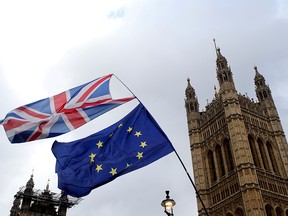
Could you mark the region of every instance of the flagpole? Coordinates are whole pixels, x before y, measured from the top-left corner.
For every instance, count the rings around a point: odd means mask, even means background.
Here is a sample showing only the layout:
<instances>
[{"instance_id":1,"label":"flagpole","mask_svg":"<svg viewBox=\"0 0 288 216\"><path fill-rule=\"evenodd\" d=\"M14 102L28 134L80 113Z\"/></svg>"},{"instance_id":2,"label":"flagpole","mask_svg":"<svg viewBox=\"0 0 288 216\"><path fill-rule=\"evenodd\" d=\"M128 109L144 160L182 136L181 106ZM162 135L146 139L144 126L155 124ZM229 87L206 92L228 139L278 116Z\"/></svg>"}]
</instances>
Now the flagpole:
<instances>
[{"instance_id":1,"label":"flagpole","mask_svg":"<svg viewBox=\"0 0 288 216\"><path fill-rule=\"evenodd\" d=\"M177 157L182 165L182 166L184 169L189 179L193 186L195 191L196 191L197 196L199 199L202 205L207 216L209 216L207 208L206 208L204 203L196 187L196 186L193 181L184 164L180 157L174 147L174 151Z\"/></svg>"},{"instance_id":2,"label":"flagpole","mask_svg":"<svg viewBox=\"0 0 288 216\"><path fill-rule=\"evenodd\" d=\"M129 92L141 103L141 102L137 97L130 89L127 85L120 80L114 73L113 76L115 76L116 80L117 78L119 82L120 81L122 84L123 85L124 85Z\"/></svg>"},{"instance_id":3,"label":"flagpole","mask_svg":"<svg viewBox=\"0 0 288 216\"><path fill-rule=\"evenodd\" d=\"M204 203L194 183L183 162L177 152L173 146L174 151L176 155L183 167L189 179L193 186L193 187L196 192L197 196L199 199L202 205L207 216L209 216L208 211L206 208ZM142 103L136 96L129 88L126 84L125 84L114 74L113 74L128 90L139 102L139 103L143 104Z\"/></svg>"}]
</instances>

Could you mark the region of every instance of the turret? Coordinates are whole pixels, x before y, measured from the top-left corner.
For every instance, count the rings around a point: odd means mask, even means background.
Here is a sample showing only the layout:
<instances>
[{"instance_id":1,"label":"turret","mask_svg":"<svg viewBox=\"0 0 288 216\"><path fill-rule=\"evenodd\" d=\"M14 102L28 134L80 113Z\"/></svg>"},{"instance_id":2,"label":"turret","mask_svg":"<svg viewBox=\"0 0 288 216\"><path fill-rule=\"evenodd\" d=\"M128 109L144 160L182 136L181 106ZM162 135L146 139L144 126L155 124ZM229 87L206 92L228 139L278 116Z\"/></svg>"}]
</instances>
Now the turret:
<instances>
[{"instance_id":1,"label":"turret","mask_svg":"<svg viewBox=\"0 0 288 216\"><path fill-rule=\"evenodd\" d=\"M60 201L58 213L59 216L66 216L67 208L69 207L69 203L68 200L69 202L67 195L64 194L64 190L63 192L62 190L60 200L58 201Z\"/></svg>"},{"instance_id":2,"label":"turret","mask_svg":"<svg viewBox=\"0 0 288 216\"><path fill-rule=\"evenodd\" d=\"M185 102L186 111L187 117L187 121L190 129L198 128L196 127L198 127L200 115L199 110L199 105L194 88L192 87L190 83L190 79L188 78L187 80L188 84L186 89L185 92L186 97ZM191 132L190 130L189 133L194 133L193 129Z\"/></svg>"},{"instance_id":3,"label":"turret","mask_svg":"<svg viewBox=\"0 0 288 216\"><path fill-rule=\"evenodd\" d=\"M15 194L15 198L13 202L13 205L10 211L10 216L18 216L20 212L20 206L21 202L20 198L16 195Z\"/></svg>"},{"instance_id":4,"label":"turret","mask_svg":"<svg viewBox=\"0 0 288 216\"><path fill-rule=\"evenodd\" d=\"M279 117L274 101L272 96L271 91L268 85L266 84L264 76L260 74L256 66L254 66L255 72L255 76L254 80L255 84L255 90L258 100L262 106L266 109L266 113L269 117L274 119L275 117L279 122Z\"/></svg>"},{"instance_id":5,"label":"turret","mask_svg":"<svg viewBox=\"0 0 288 216\"><path fill-rule=\"evenodd\" d=\"M30 208L32 199L33 191L34 186L33 173L30 178L26 184L26 187L24 191L24 195L23 199L21 212L28 212Z\"/></svg>"},{"instance_id":6,"label":"turret","mask_svg":"<svg viewBox=\"0 0 288 216\"><path fill-rule=\"evenodd\" d=\"M215 39L214 38L214 43L217 57L216 62L216 68L218 83L219 81L220 91L222 92L226 90L232 89L235 90L235 88L233 78L233 74L232 74L230 66L228 66L228 63L225 57L221 54L220 49L221 48L216 47Z\"/></svg>"},{"instance_id":7,"label":"turret","mask_svg":"<svg viewBox=\"0 0 288 216\"><path fill-rule=\"evenodd\" d=\"M186 97L185 104L187 113L192 112L199 112L199 105L198 100L196 96L194 88L192 87L190 83L190 79L188 78L187 80L188 84L186 89L185 92Z\"/></svg>"},{"instance_id":8,"label":"turret","mask_svg":"<svg viewBox=\"0 0 288 216\"><path fill-rule=\"evenodd\" d=\"M255 74L254 83L255 81L255 89L257 97L259 102L261 102L268 99L271 100L273 100L271 93L271 91L268 85L266 85L265 79L263 75L260 74L256 66L254 66Z\"/></svg>"}]
</instances>

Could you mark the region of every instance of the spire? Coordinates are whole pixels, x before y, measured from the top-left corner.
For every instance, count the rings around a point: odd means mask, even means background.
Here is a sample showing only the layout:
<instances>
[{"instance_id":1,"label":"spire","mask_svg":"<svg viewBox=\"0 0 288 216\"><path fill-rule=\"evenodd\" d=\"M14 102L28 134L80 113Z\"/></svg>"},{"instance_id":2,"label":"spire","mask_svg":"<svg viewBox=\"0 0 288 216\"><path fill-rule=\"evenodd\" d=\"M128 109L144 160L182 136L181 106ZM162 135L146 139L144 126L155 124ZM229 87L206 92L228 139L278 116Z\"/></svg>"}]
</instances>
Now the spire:
<instances>
[{"instance_id":1,"label":"spire","mask_svg":"<svg viewBox=\"0 0 288 216\"><path fill-rule=\"evenodd\" d=\"M257 97L259 102L261 102L267 99L272 99L271 91L268 85L266 84L264 76L260 74L257 68L257 66L254 66L255 74L254 83L255 81L255 89Z\"/></svg>"},{"instance_id":2,"label":"spire","mask_svg":"<svg viewBox=\"0 0 288 216\"><path fill-rule=\"evenodd\" d=\"M185 91L186 98L185 103L187 111L188 112L199 112L199 105L198 100L196 96L195 90L194 89L190 83L190 78L188 78L187 81L188 82L187 87Z\"/></svg>"},{"instance_id":3,"label":"spire","mask_svg":"<svg viewBox=\"0 0 288 216\"><path fill-rule=\"evenodd\" d=\"M213 40L216 54L218 57L217 47L216 42L214 37Z\"/></svg>"},{"instance_id":4,"label":"spire","mask_svg":"<svg viewBox=\"0 0 288 216\"><path fill-rule=\"evenodd\" d=\"M259 73L256 65L254 65L255 75L255 79L253 80L263 80L265 83L265 78L263 77L264 76Z\"/></svg>"},{"instance_id":5,"label":"spire","mask_svg":"<svg viewBox=\"0 0 288 216\"><path fill-rule=\"evenodd\" d=\"M213 39L216 52L217 57L216 61L216 65L217 69L216 70L217 74L217 78L219 82L220 88L225 83L233 83L233 85L232 87L234 88L233 76L232 75L231 69L228 65L228 63L226 59L221 53L220 48L216 46L216 44L215 39Z\"/></svg>"},{"instance_id":6,"label":"spire","mask_svg":"<svg viewBox=\"0 0 288 216\"><path fill-rule=\"evenodd\" d=\"M214 43L214 45L216 53L217 58L216 62L219 63L217 62L221 63L220 62L225 63L226 67L227 66L227 62L226 58L222 55L219 47L217 47L215 39L213 39ZM223 66L221 64L219 66ZM216 65L218 66L218 64Z\"/></svg>"},{"instance_id":7,"label":"spire","mask_svg":"<svg viewBox=\"0 0 288 216\"><path fill-rule=\"evenodd\" d=\"M30 177L30 178L26 184L26 189L31 189L31 191L34 187L33 173L33 170L32 173Z\"/></svg>"},{"instance_id":8,"label":"spire","mask_svg":"<svg viewBox=\"0 0 288 216\"><path fill-rule=\"evenodd\" d=\"M187 87L185 91L186 97L190 96L189 94L193 94L191 96L195 96L195 91L190 82L190 78L187 78Z\"/></svg>"},{"instance_id":9,"label":"spire","mask_svg":"<svg viewBox=\"0 0 288 216\"><path fill-rule=\"evenodd\" d=\"M48 180L45 191L47 191L48 193L49 189L49 185L50 179L48 179Z\"/></svg>"}]
</instances>

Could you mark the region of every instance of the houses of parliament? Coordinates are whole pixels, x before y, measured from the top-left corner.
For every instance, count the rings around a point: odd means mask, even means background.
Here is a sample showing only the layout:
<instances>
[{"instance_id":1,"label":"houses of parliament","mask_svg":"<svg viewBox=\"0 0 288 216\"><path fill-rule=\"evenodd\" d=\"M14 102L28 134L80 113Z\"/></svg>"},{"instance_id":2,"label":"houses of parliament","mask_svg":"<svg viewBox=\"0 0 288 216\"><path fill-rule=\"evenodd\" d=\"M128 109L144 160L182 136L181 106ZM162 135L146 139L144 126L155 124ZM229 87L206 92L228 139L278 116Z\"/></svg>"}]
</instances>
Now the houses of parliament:
<instances>
[{"instance_id":1,"label":"houses of parliament","mask_svg":"<svg viewBox=\"0 0 288 216\"><path fill-rule=\"evenodd\" d=\"M230 67L226 59L215 45L216 51L216 73L220 88L215 94L214 99L206 106L204 111L199 111L199 105L196 93L189 80L185 93L185 103L194 177L195 183L199 196L197 197L198 215L203 216L208 214L212 216L288 216L288 158L287 143L277 110L270 89L264 77L255 66L255 76L254 81L257 101L237 92Z\"/></svg>"}]
</instances>

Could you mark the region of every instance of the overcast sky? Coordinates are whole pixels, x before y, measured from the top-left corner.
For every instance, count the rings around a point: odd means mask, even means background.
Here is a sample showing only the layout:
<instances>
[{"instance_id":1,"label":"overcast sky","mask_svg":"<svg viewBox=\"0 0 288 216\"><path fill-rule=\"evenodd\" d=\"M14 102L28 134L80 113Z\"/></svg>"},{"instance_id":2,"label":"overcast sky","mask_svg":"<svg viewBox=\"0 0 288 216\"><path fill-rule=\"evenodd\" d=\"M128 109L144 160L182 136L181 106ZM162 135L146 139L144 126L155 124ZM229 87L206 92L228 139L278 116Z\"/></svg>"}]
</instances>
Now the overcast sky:
<instances>
[{"instance_id":1,"label":"overcast sky","mask_svg":"<svg viewBox=\"0 0 288 216\"><path fill-rule=\"evenodd\" d=\"M193 176L184 102L187 79L189 77L198 97L201 109L214 98L214 85L219 86L216 77L215 51L213 41L213 37L231 67L237 91L256 99L254 88L254 64L265 78L271 89L286 135L288 128L288 5L287 0L245 0L239 1L215 0L145 0L124 0L60 1L0 0L0 97L2 102L0 108L0 119L4 118L9 111L19 106L56 94L104 75L113 73L125 83L144 104L168 136L182 159L189 172ZM112 182L94 190L77 205L67 211L70 216L88 215L109 216L115 215L128 216L165 215L160 204L165 197L165 190L170 190L170 195L177 203L174 209L175 216L191 216L197 215L195 191L175 154L171 154L148 166L118 178ZM132 102L116 109L67 134L54 138L20 144L10 144L1 126L0 133L0 169L1 173L0 182L1 191L0 208L1 215L8 215L13 202L13 197L21 186L25 185L34 169L35 188L44 189L49 178L51 191L59 193L55 171L55 159L51 151L53 140L70 141L87 136L115 122L124 116L136 103ZM113 98L132 96L116 79L112 77L111 88Z\"/></svg>"}]
</instances>

